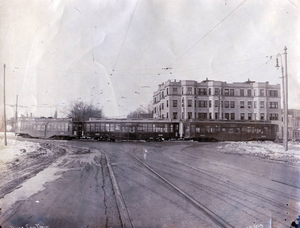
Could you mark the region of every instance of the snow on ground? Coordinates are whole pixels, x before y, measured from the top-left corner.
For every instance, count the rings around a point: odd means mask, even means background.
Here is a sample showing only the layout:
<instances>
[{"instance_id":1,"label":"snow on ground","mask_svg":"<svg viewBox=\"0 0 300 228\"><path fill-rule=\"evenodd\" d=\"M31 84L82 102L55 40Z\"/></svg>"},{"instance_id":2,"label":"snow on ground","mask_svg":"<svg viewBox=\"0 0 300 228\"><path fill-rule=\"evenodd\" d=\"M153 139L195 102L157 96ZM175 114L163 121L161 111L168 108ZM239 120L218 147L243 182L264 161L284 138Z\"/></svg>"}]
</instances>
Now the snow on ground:
<instances>
[{"instance_id":1,"label":"snow on ground","mask_svg":"<svg viewBox=\"0 0 300 228\"><path fill-rule=\"evenodd\" d=\"M226 142L226 145L218 147L219 150L225 153L242 155L255 157L267 159L287 162L296 163L300 163L300 142L289 142L289 146L288 152L284 150L283 144L280 144L269 141L263 141L265 142L257 141L250 141L248 142Z\"/></svg>"}]
</instances>

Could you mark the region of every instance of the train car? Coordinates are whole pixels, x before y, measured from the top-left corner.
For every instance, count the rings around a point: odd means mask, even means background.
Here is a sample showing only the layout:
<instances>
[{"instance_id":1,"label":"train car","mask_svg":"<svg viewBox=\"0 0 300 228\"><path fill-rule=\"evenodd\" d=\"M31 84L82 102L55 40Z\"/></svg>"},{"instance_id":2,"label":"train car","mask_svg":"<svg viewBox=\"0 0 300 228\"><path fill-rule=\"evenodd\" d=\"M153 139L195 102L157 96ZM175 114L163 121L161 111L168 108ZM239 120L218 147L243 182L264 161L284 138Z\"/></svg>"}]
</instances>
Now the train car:
<instances>
[{"instance_id":1,"label":"train car","mask_svg":"<svg viewBox=\"0 0 300 228\"><path fill-rule=\"evenodd\" d=\"M144 119L106 119L90 118L90 120L85 122L84 121L83 132L84 137L88 137L93 138L99 140L108 140L112 141L119 140L143 140L150 141L177 138L179 137L179 122L173 122L170 120Z\"/></svg>"},{"instance_id":2,"label":"train car","mask_svg":"<svg viewBox=\"0 0 300 228\"><path fill-rule=\"evenodd\" d=\"M66 139L70 139L74 137L73 134L72 126L73 126L71 118L46 118L40 117L42 118L19 118L18 121L18 125L17 129L15 133L20 136L26 137L39 138L43 138Z\"/></svg>"},{"instance_id":3,"label":"train car","mask_svg":"<svg viewBox=\"0 0 300 228\"><path fill-rule=\"evenodd\" d=\"M181 123L183 124L183 138L188 139L192 139L196 141L240 141L263 140L269 140L274 141L277 135L278 127L276 124L272 124L268 121L253 121L249 122L237 121L220 121L216 120L212 121L203 121L192 120Z\"/></svg>"}]
</instances>

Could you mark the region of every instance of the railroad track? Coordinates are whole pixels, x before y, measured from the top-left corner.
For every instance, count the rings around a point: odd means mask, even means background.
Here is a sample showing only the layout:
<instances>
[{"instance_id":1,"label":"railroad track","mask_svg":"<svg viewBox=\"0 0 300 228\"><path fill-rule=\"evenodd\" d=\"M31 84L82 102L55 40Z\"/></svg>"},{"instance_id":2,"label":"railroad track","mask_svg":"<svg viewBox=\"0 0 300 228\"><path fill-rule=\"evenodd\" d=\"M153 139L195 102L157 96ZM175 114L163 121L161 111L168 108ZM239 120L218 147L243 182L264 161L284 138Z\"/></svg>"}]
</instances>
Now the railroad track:
<instances>
[{"instance_id":1,"label":"railroad track","mask_svg":"<svg viewBox=\"0 0 300 228\"><path fill-rule=\"evenodd\" d=\"M149 166L144 162L134 155L124 150L124 151L141 164L154 174L162 181L169 186L174 190L182 197L186 199L188 202L205 215L213 222L219 227L225 228L229 228L234 227L214 212L209 209L187 193L177 186L170 181L166 178L161 175Z\"/></svg>"}]
</instances>

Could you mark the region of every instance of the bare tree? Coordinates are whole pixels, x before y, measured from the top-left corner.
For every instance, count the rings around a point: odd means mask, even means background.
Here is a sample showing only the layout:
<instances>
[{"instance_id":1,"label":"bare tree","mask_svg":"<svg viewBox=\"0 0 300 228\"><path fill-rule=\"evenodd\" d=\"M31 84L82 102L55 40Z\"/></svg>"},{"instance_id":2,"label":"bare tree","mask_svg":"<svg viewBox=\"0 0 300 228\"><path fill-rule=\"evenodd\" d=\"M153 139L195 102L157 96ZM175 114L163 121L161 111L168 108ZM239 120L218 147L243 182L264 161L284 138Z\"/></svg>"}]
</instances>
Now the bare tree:
<instances>
[{"instance_id":1,"label":"bare tree","mask_svg":"<svg viewBox=\"0 0 300 228\"><path fill-rule=\"evenodd\" d=\"M138 108L134 111L130 112L127 116L127 118L151 118L153 117L152 112L149 108L140 107Z\"/></svg>"},{"instance_id":2,"label":"bare tree","mask_svg":"<svg viewBox=\"0 0 300 228\"><path fill-rule=\"evenodd\" d=\"M73 118L73 120L78 121L85 121L92 117L100 118L104 117L102 109L98 108L91 104L87 104L81 101L76 101L72 103L71 104L67 111L67 115L69 118Z\"/></svg>"}]
</instances>

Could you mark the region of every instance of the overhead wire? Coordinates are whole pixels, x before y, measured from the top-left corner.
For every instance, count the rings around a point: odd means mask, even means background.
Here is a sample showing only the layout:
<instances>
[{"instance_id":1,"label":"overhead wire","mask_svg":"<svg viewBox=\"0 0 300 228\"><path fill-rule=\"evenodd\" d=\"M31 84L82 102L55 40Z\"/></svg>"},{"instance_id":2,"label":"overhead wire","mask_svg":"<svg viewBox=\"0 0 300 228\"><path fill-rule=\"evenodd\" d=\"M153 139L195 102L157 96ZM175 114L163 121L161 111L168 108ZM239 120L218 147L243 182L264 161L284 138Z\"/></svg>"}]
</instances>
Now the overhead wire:
<instances>
[{"instance_id":1,"label":"overhead wire","mask_svg":"<svg viewBox=\"0 0 300 228\"><path fill-rule=\"evenodd\" d=\"M137 0L132 14L130 20L130 21L127 28L125 35L122 42L121 47L117 56L117 58L113 68L113 72L114 71L116 67L119 60L120 55L122 51L124 44L128 34L129 29L131 25L133 17L135 13L139 0Z\"/></svg>"}]
</instances>

